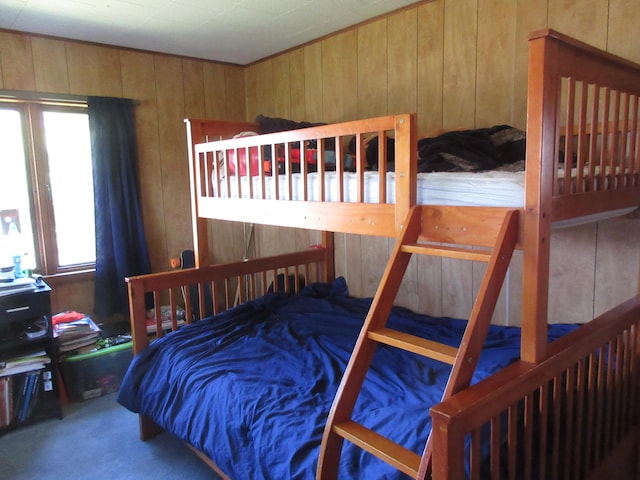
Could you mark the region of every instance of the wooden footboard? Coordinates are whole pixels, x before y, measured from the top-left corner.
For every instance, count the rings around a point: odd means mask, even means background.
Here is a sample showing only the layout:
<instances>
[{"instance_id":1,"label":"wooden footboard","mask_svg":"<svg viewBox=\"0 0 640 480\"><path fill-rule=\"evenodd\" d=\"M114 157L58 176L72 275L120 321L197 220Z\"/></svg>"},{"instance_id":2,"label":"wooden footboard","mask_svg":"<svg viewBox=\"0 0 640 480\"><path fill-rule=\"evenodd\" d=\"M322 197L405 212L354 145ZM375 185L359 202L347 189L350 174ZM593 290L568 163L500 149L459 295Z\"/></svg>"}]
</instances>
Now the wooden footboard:
<instances>
[{"instance_id":1,"label":"wooden footboard","mask_svg":"<svg viewBox=\"0 0 640 480\"><path fill-rule=\"evenodd\" d=\"M271 290L295 293L305 284L332 280L333 250L317 246L306 251L233 263L215 265L127 278L134 354L138 354L148 346L150 339L161 337L167 332L176 330L183 325L230 308L237 304L257 298ZM146 416L140 416L140 437L144 440L151 438L162 430Z\"/></svg>"},{"instance_id":2,"label":"wooden footboard","mask_svg":"<svg viewBox=\"0 0 640 480\"><path fill-rule=\"evenodd\" d=\"M633 298L562 338L549 345L549 357L537 365L519 362L432 408L434 445L433 478L437 480L470 478L583 479L588 478L627 479L638 478L638 429L640 373L640 296ZM502 442L500 432L507 432L507 442ZM465 472L465 465L470 465L470 472ZM464 447L467 440L471 447Z\"/></svg>"}]
</instances>

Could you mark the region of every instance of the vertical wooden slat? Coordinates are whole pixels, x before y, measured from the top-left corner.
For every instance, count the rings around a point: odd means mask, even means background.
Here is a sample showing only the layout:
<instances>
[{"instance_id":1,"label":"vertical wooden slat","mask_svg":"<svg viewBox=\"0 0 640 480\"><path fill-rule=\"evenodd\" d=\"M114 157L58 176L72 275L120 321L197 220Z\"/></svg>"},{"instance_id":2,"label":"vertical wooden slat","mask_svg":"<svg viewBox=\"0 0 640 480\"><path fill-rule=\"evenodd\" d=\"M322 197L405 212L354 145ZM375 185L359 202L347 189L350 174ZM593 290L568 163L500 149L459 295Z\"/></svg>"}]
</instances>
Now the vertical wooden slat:
<instances>
[{"instance_id":1,"label":"vertical wooden slat","mask_svg":"<svg viewBox=\"0 0 640 480\"><path fill-rule=\"evenodd\" d=\"M546 480L546 471L548 460L546 452L549 452L547 442L548 437L549 411L549 385L545 383L539 387L539 407L538 411L539 415L539 427L540 429L538 438L540 455L539 456L540 461L538 465L539 471L538 480Z\"/></svg>"},{"instance_id":2,"label":"vertical wooden slat","mask_svg":"<svg viewBox=\"0 0 640 480\"><path fill-rule=\"evenodd\" d=\"M615 357L615 344L613 340L607 343L607 351L606 380L606 403L609 407L606 412L605 433L603 441L603 447L605 452L607 451L613 440L613 427L614 411L613 407L614 401Z\"/></svg>"},{"instance_id":3,"label":"vertical wooden slat","mask_svg":"<svg viewBox=\"0 0 640 480\"><path fill-rule=\"evenodd\" d=\"M589 167L590 191L595 191L598 189L598 185L596 177L597 163L596 159L598 144L598 118L600 91L600 87L596 84L593 88L593 95L591 109L591 126L589 140L590 138L589 153Z\"/></svg>"},{"instance_id":4,"label":"vertical wooden slat","mask_svg":"<svg viewBox=\"0 0 640 480\"><path fill-rule=\"evenodd\" d=\"M173 331L177 330L178 326L177 323L177 319L176 310L177 310L175 298L174 294L174 290L171 288L169 288L169 299L171 319L171 327Z\"/></svg>"},{"instance_id":5,"label":"vertical wooden slat","mask_svg":"<svg viewBox=\"0 0 640 480\"><path fill-rule=\"evenodd\" d=\"M600 188L602 190L607 190L610 188L608 178L611 173L607 171L608 162L607 155L609 152L609 129L610 109L611 89L608 87L604 87L604 98L600 121L602 126L601 140L600 163L599 161L600 171L599 176L602 181Z\"/></svg>"},{"instance_id":6,"label":"vertical wooden slat","mask_svg":"<svg viewBox=\"0 0 640 480\"><path fill-rule=\"evenodd\" d=\"M337 192L337 202L344 202L344 164L343 160L339 154L339 148L341 154L341 149L339 144L339 140L340 139L336 138L336 164L337 186L336 184Z\"/></svg>"},{"instance_id":7,"label":"vertical wooden slat","mask_svg":"<svg viewBox=\"0 0 640 480\"><path fill-rule=\"evenodd\" d=\"M629 109L630 95L627 93L622 93L622 126L620 132L620 156L619 188L628 187L631 185L631 174L632 170L629 164L631 159L629 156L628 146L629 134Z\"/></svg>"},{"instance_id":8,"label":"vertical wooden slat","mask_svg":"<svg viewBox=\"0 0 640 480\"><path fill-rule=\"evenodd\" d=\"M594 465L593 455L593 447L596 434L594 426L595 418L597 378L597 357L595 353L591 352L588 358L588 373L587 386L588 390L587 401L587 417L584 425L586 430L585 437L584 458L583 467L586 472Z\"/></svg>"},{"instance_id":9,"label":"vertical wooden slat","mask_svg":"<svg viewBox=\"0 0 640 480\"><path fill-rule=\"evenodd\" d=\"M214 281L212 283L212 293L213 309L213 313L216 314L220 313L220 303L218 291L218 282Z\"/></svg>"},{"instance_id":10,"label":"vertical wooden slat","mask_svg":"<svg viewBox=\"0 0 640 480\"><path fill-rule=\"evenodd\" d=\"M554 408L553 415L553 439L551 465L552 480L555 480L559 478L560 458L562 446L561 439L561 430L562 414L560 406L562 399L561 385L559 376L555 376L553 380L553 390L552 395Z\"/></svg>"},{"instance_id":11,"label":"vertical wooden slat","mask_svg":"<svg viewBox=\"0 0 640 480\"><path fill-rule=\"evenodd\" d=\"M583 359L578 362L577 368L576 385L576 419L577 417L575 433L574 462L573 470L575 478L581 478L581 465L583 464L584 448L583 424L584 414L584 400L586 392L586 387L585 383L586 379L585 360Z\"/></svg>"},{"instance_id":12,"label":"vertical wooden slat","mask_svg":"<svg viewBox=\"0 0 640 480\"><path fill-rule=\"evenodd\" d=\"M579 107L578 132L577 161L576 184L575 193L583 193L587 188L584 182L585 167L588 161L586 122L588 106L588 83L584 82L580 82L581 88L581 94Z\"/></svg>"},{"instance_id":13,"label":"vertical wooden slat","mask_svg":"<svg viewBox=\"0 0 640 480\"><path fill-rule=\"evenodd\" d=\"M480 429L475 429L471 434L471 443L469 464L470 472L470 480L480 480L481 448L481 440Z\"/></svg>"},{"instance_id":14,"label":"vertical wooden slat","mask_svg":"<svg viewBox=\"0 0 640 480\"><path fill-rule=\"evenodd\" d=\"M566 405L565 416L563 423L564 425L564 434L562 439L562 443L564 472L564 478L570 478L569 476L572 466L569 460L571 451L575 442L573 432L574 425L573 418L574 395L575 375L575 367L572 366L565 371L564 401Z\"/></svg>"},{"instance_id":15,"label":"vertical wooden slat","mask_svg":"<svg viewBox=\"0 0 640 480\"><path fill-rule=\"evenodd\" d=\"M621 165L618 157L620 148L619 144L620 138L619 124L620 108L620 99L621 95L619 90L615 90L613 93L613 118L611 136L609 159L609 164L611 184L608 188L613 189L619 188L617 181L620 176L618 169Z\"/></svg>"},{"instance_id":16,"label":"vertical wooden slat","mask_svg":"<svg viewBox=\"0 0 640 480\"><path fill-rule=\"evenodd\" d=\"M567 95L566 116L565 120L566 124L565 144L564 149L564 168L563 191L566 194L571 193L573 149L574 124L575 94L576 82L574 78L569 78L567 81Z\"/></svg>"},{"instance_id":17,"label":"vertical wooden slat","mask_svg":"<svg viewBox=\"0 0 640 480\"><path fill-rule=\"evenodd\" d=\"M251 152L253 148L245 147L246 176L248 185L248 198L253 198L253 177L257 174L253 170L253 162L251 156ZM238 197L242 198L242 194L240 192Z\"/></svg>"},{"instance_id":18,"label":"vertical wooden slat","mask_svg":"<svg viewBox=\"0 0 640 480\"><path fill-rule=\"evenodd\" d=\"M302 182L302 193L301 200L308 201L308 172L307 153L308 149L307 142L300 141L300 175ZM318 143L322 142L322 139L316 139L317 144ZM323 162L323 159L317 158L317 162Z\"/></svg>"},{"instance_id":19,"label":"vertical wooden slat","mask_svg":"<svg viewBox=\"0 0 640 480\"><path fill-rule=\"evenodd\" d=\"M623 360L624 348L621 334L619 334L615 341L615 368L613 378L612 380L613 384L612 392L613 400L611 407L612 413L612 419L611 432L612 443L618 441L619 437L622 406L621 404L622 400L621 392L622 388L621 381L621 376L624 367Z\"/></svg>"},{"instance_id":20,"label":"vertical wooden slat","mask_svg":"<svg viewBox=\"0 0 640 480\"><path fill-rule=\"evenodd\" d=\"M597 396L596 405L603 405L605 393L605 375L606 367L605 354L604 350L600 348L597 355L598 360L597 387ZM596 465L604 450L603 431L604 413L602 408L597 408L596 412L596 433L595 437L596 441L594 445L594 463Z\"/></svg>"},{"instance_id":21,"label":"vertical wooden slat","mask_svg":"<svg viewBox=\"0 0 640 480\"><path fill-rule=\"evenodd\" d=\"M630 138L630 144L629 151L635 161L631 162L631 166L633 174L633 186L637 186L640 182L639 180L640 164L640 143L637 138L640 136L638 116L639 116L639 107L638 95L632 95L631 119Z\"/></svg>"},{"instance_id":22,"label":"vertical wooden slat","mask_svg":"<svg viewBox=\"0 0 640 480\"><path fill-rule=\"evenodd\" d=\"M534 421L533 423L534 411L533 399L530 395L526 395L524 401L524 433L523 450L524 472L524 480L531 480L532 476L533 444Z\"/></svg>"},{"instance_id":23,"label":"vertical wooden slat","mask_svg":"<svg viewBox=\"0 0 640 480\"><path fill-rule=\"evenodd\" d=\"M280 195L279 180L279 170L278 165L277 150L275 145L270 145L271 149L272 174L273 182L272 181L273 190L273 194L272 198L276 200L281 199Z\"/></svg>"},{"instance_id":24,"label":"vertical wooden slat","mask_svg":"<svg viewBox=\"0 0 640 480\"><path fill-rule=\"evenodd\" d=\"M507 442L508 448L507 460L508 464L508 474L510 480L515 480L516 478L517 453L518 449L517 433L518 423L518 414L516 406L511 406L508 410Z\"/></svg>"},{"instance_id":25,"label":"vertical wooden slat","mask_svg":"<svg viewBox=\"0 0 640 480\"><path fill-rule=\"evenodd\" d=\"M501 424L500 415L492 416L490 427L490 464L491 480L499 480L500 476L501 454L500 456L502 434L501 429Z\"/></svg>"},{"instance_id":26,"label":"vertical wooden slat","mask_svg":"<svg viewBox=\"0 0 640 480\"><path fill-rule=\"evenodd\" d=\"M318 200L322 202L325 201L325 162L319 162L318 167L318 189L317 196ZM325 147L324 142L321 142L317 145L318 149L318 158L325 158Z\"/></svg>"}]
</instances>

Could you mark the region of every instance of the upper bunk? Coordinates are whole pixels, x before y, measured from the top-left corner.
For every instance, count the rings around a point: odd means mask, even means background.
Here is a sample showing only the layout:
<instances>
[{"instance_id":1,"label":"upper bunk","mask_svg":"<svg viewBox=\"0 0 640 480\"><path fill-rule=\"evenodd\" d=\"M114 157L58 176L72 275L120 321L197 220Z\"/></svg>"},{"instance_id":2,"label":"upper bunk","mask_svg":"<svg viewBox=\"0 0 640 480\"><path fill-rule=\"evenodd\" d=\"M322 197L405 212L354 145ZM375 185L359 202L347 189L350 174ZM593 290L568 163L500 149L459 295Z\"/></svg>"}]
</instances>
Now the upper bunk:
<instances>
[{"instance_id":1,"label":"upper bunk","mask_svg":"<svg viewBox=\"0 0 640 480\"><path fill-rule=\"evenodd\" d=\"M231 122L215 120L186 120L189 145L194 213L195 218L210 218L370 235L395 236L411 205L418 203L437 203L437 200L421 200L417 186L428 173L418 173L417 133L416 118L412 113L249 136L246 132L260 132L257 122ZM526 170L513 176L525 176L526 191L521 199L505 206L525 208L529 217L539 217L545 224L625 209L639 204L637 184L640 159L638 153L638 66L551 30L530 35L529 83L526 140ZM370 137L393 139L393 143L377 141L378 162L374 171L365 154ZM326 203L330 203L331 215L326 214ZM496 206L488 199L485 206Z\"/></svg>"}]
</instances>

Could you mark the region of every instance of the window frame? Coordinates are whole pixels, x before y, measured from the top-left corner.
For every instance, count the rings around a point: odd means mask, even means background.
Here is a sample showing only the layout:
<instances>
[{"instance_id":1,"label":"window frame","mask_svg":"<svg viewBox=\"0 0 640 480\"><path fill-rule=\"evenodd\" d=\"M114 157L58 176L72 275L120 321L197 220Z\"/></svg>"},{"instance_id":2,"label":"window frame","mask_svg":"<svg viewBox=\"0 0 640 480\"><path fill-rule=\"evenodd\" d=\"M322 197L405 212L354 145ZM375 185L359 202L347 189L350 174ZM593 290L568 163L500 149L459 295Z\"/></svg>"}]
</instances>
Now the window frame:
<instances>
[{"instance_id":1,"label":"window frame","mask_svg":"<svg viewBox=\"0 0 640 480\"><path fill-rule=\"evenodd\" d=\"M59 101L39 99L7 98L0 95L0 109L19 110L21 118L23 136L26 173L29 182L28 189L30 210L34 240L36 272L48 276L62 276L74 274L95 272L96 265L95 261L65 266L59 265L56 229L46 144L43 112L48 111L79 113L86 113L87 107L87 101Z\"/></svg>"}]
</instances>

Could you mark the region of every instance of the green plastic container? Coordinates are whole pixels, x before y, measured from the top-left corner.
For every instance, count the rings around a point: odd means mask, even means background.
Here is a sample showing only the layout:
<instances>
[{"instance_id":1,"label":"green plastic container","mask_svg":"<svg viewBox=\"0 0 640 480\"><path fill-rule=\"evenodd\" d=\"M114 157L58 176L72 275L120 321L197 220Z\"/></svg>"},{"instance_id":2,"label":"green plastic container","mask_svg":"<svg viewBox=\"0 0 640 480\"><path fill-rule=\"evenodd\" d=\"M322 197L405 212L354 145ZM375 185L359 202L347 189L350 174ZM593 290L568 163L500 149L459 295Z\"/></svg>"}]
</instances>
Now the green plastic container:
<instances>
[{"instance_id":1,"label":"green plastic container","mask_svg":"<svg viewBox=\"0 0 640 480\"><path fill-rule=\"evenodd\" d=\"M67 394L72 401L81 401L99 397L117 391L129 365L133 357L132 350L132 341L114 346L86 353L71 356L61 359L60 364L61 371Z\"/></svg>"}]
</instances>

